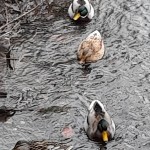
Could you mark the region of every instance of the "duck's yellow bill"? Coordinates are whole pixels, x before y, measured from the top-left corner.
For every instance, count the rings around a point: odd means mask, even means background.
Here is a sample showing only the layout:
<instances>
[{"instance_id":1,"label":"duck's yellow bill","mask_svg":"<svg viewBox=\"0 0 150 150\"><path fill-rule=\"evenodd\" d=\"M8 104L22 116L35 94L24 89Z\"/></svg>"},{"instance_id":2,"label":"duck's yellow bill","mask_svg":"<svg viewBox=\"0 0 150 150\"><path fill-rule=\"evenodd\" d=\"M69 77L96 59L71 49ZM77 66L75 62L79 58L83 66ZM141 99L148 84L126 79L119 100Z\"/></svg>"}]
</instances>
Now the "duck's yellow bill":
<instances>
[{"instance_id":1,"label":"duck's yellow bill","mask_svg":"<svg viewBox=\"0 0 150 150\"><path fill-rule=\"evenodd\" d=\"M107 131L103 131L102 134L102 138L104 142L108 142L108 136Z\"/></svg>"},{"instance_id":2,"label":"duck's yellow bill","mask_svg":"<svg viewBox=\"0 0 150 150\"><path fill-rule=\"evenodd\" d=\"M80 17L81 16L80 13L79 13L75 14L76 15L72 18L75 20L78 20Z\"/></svg>"}]
</instances>

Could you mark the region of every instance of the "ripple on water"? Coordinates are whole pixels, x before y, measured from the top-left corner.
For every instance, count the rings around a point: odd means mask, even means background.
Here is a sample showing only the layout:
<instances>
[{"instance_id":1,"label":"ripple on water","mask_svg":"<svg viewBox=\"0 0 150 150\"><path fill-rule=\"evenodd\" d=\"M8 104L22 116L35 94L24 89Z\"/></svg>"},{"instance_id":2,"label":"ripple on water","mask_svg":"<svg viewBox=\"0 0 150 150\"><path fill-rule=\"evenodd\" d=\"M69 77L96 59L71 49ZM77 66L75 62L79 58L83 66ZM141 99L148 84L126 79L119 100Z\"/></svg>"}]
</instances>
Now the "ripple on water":
<instances>
[{"instance_id":1,"label":"ripple on water","mask_svg":"<svg viewBox=\"0 0 150 150\"><path fill-rule=\"evenodd\" d=\"M73 145L75 149L85 150L98 149L99 145L94 142L89 140L83 130L83 126L84 118L87 112L87 108L92 100L96 99L100 99L104 104L113 118L116 124L116 132L115 139L106 146L111 150L124 149L128 150L135 149L149 150L149 124L150 120L148 116L150 112L149 101L149 73L150 63L149 51L150 47L149 42L150 14L150 5L149 0L134 0L129 1L117 0L108 1L102 0L92 2L96 13L95 17L90 23L82 25L77 25L70 21L66 15L56 15L53 19L46 22L37 21L31 24L22 26L25 32L23 36L29 38L20 45L13 48L19 57L19 61L16 63L14 72L5 77L6 87L9 94L5 104L20 108L21 109L26 109L26 111L19 112L11 118L11 123L5 123L0 126L1 135L0 140L0 144L3 150L7 150L12 148L18 140L37 140L46 139L55 140L59 142L65 142L69 145ZM89 70L84 70L77 62L76 57L76 53L79 43L91 32L98 29L103 35L106 52L103 60L90 65ZM73 129L74 135L69 140L63 137L61 133L63 128L69 126ZM31 35L36 28L37 34ZM61 7L67 7L62 5ZM24 124L21 123L23 120ZM63 0L60 4L64 2ZM32 109L32 111L27 110Z\"/></svg>"}]
</instances>

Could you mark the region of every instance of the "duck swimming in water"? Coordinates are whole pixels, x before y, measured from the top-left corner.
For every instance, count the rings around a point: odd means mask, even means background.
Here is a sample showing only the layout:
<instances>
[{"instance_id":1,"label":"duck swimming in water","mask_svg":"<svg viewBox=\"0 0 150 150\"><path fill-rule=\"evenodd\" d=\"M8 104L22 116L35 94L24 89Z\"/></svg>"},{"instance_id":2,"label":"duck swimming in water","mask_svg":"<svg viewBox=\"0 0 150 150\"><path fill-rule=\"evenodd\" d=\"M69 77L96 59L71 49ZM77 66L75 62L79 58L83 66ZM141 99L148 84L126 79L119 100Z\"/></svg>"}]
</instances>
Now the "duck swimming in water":
<instances>
[{"instance_id":1,"label":"duck swimming in water","mask_svg":"<svg viewBox=\"0 0 150 150\"><path fill-rule=\"evenodd\" d=\"M104 44L100 33L97 30L95 31L89 35L86 39L83 40L79 46L77 53L77 58L79 61L79 63L83 65L87 63L95 62L102 58L104 54Z\"/></svg>"},{"instance_id":2,"label":"duck swimming in water","mask_svg":"<svg viewBox=\"0 0 150 150\"><path fill-rule=\"evenodd\" d=\"M81 20L79 19L84 20L88 19L90 20L93 18L94 14L94 9L93 7L88 0L73 0L73 1L69 7L68 12L69 15L71 19L72 19L76 21L77 20Z\"/></svg>"},{"instance_id":3,"label":"duck swimming in water","mask_svg":"<svg viewBox=\"0 0 150 150\"><path fill-rule=\"evenodd\" d=\"M12 150L72 150L72 146L63 145L63 144L55 142L41 141L28 141L30 142L26 141L18 141L15 146Z\"/></svg>"},{"instance_id":4,"label":"duck swimming in water","mask_svg":"<svg viewBox=\"0 0 150 150\"><path fill-rule=\"evenodd\" d=\"M84 126L85 131L90 139L93 140L103 143L107 144L106 143L113 138L114 138L115 130L115 125L113 120L112 120L101 102L97 100L94 100L89 107L88 114L85 121Z\"/></svg>"}]
</instances>

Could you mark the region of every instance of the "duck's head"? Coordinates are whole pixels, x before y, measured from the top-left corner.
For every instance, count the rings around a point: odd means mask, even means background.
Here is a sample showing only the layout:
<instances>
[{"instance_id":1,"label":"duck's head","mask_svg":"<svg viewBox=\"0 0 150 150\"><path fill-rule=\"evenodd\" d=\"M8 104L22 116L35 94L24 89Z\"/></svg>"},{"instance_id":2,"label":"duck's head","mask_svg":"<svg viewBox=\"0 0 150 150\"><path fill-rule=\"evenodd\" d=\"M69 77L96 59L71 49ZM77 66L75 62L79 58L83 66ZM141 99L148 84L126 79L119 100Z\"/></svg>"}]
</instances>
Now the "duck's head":
<instances>
[{"instance_id":1,"label":"duck's head","mask_svg":"<svg viewBox=\"0 0 150 150\"><path fill-rule=\"evenodd\" d=\"M105 119L101 119L98 124L98 130L101 132L102 140L105 144L106 143L108 142L108 132L107 131L109 124Z\"/></svg>"},{"instance_id":2,"label":"duck's head","mask_svg":"<svg viewBox=\"0 0 150 150\"><path fill-rule=\"evenodd\" d=\"M81 16L81 18L85 18L88 14L88 9L83 5L79 7L75 14L73 18L74 20L78 20Z\"/></svg>"},{"instance_id":3,"label":"duck's head","mask_svg":"<svg viewBox=\"0 0 150 150\"><path fill-rule=\"evenodd\" d=\"M30 148L30 146L28 142L23 140L21 140L17 142L15 146L12 150L21 150L21 149L25 150L29 150Z\"/></svg>"}]
</instances>

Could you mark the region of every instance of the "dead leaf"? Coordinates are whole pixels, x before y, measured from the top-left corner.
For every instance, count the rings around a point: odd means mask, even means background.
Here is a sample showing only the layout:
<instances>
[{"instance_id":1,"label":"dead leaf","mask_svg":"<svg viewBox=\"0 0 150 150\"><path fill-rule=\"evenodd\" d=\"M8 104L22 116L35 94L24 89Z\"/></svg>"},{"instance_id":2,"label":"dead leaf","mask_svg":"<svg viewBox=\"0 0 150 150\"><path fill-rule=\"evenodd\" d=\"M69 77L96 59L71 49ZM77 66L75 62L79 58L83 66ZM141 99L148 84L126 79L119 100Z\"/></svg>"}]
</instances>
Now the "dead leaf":
<instances>
[{"instance_id":1,"label":"dead leaf","mask_svg":"<svg viewBox=\"0 0 150 150\"><path fill-rule=\"evenodd\" d=\"M62 134L65 138L71 138L74 134L74 129L73 131L72 127L65 127L64 129L63 127Z\"/></svg>"}]
</instances>

